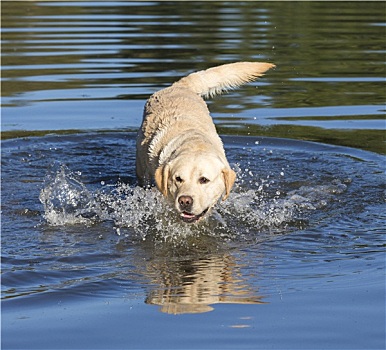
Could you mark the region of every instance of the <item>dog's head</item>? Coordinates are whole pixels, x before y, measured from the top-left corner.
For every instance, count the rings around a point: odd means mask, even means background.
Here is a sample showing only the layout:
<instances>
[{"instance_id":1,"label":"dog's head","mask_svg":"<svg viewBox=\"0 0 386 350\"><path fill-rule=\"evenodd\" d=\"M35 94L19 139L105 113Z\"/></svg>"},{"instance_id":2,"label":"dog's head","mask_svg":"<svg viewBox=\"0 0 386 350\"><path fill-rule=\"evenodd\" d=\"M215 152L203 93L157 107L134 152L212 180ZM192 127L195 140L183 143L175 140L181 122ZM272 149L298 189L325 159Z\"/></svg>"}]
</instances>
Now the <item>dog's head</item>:
<instances>
[{"instance_id":1,"label":"dog's head","mask_svg":"<svg viewBox=\"0 0 386 350\"><path fill-rule=\"evenodd\" d=\"M174 159L170 162L158 168L155 173L155 181L158 188L163 195L173 201L174 205L182 220L188 223L192 223L196 222L206 215L222 196L223 201L228 197L236 178L235 172L217 156L210 154L201 154L196 156L181 156Z\"/></svg>"}]
</instances>

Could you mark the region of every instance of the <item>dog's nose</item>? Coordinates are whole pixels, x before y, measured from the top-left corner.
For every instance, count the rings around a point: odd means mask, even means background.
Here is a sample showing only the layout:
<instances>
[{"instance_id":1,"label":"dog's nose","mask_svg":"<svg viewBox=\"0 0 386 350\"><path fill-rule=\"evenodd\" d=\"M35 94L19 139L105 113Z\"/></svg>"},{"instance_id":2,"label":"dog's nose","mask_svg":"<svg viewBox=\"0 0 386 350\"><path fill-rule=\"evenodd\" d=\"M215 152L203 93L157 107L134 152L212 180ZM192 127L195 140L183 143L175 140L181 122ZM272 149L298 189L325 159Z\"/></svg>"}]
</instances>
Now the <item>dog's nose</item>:
<instances>
[{"instance_id":1,"label":"dog's nose","mask_svg":"<svg viewBox=\"0 0 386 350\"><path fill-rule=\"evenodd\" d=\"M191 196L187 196L183 195L178 198L178 202L180 206L181 209L190 209L190 208L193 204L193 198Z\"/></svg>"}]
</instances>

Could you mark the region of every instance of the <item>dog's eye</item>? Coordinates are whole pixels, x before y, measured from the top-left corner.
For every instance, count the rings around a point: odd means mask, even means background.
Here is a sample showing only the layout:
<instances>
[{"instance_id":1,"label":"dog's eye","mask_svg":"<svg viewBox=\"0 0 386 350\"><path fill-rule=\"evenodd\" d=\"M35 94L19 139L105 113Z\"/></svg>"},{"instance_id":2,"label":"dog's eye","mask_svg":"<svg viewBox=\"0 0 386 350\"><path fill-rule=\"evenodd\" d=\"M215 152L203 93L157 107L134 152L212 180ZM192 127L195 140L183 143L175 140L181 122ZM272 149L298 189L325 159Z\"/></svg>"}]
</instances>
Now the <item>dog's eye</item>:
<instances>
[{"instance_id":1,"label":"dog's eye","mask_svg":"<svg viewBox=\"0 0 386 350\"><path fill-rule=\"evenodd\" d=\"M176 176L176 178L175 178L177 182L181 183L182 182L183 182L182 178L180 176Z\"/></svg>"},{"instance_id":2,"label":"dog's eye","mask_svg":"<svg viewBox=\"0 0 386 350\"><path fill-rule=\"evenodd\" d=\"M200 179L199 177L199 183L201 184L205 184L209 182L210 180L205 177L201 177Z\"/></svg>"}]
</instances>

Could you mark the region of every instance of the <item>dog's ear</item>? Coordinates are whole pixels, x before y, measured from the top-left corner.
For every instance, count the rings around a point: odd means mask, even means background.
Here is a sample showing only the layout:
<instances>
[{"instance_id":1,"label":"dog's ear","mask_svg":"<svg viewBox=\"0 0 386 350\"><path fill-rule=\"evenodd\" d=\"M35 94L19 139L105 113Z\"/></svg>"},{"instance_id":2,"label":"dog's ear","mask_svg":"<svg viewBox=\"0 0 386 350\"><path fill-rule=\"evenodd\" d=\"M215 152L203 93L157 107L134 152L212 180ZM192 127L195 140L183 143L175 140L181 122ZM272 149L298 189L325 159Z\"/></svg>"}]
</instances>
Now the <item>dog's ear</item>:
<instances>
[{"instance_id":1,"label":"dog's ear","mask_svg":"<svg viewBox=\"0 0 386 350\"><path fill-rule=\"evenodd\" d=\"M168 165L164 165L157 168L155 172L155 182L160 192L166 197L168 196L168 187L167 189L169 174L169 167Z\"/></svg>"},{"instance_id":2,"label":"dog's ear","mask_svg":"<svg viewBox=\"0 0 386 350\"><path fill-rule=\"evenodd\" d=\"M224 183L225 185L225 193L222 199L223 201L227 199L230 193L230 191L236 179L236 174L232 169L228 168L222 171Z\"/></svg>"}]
</instances>

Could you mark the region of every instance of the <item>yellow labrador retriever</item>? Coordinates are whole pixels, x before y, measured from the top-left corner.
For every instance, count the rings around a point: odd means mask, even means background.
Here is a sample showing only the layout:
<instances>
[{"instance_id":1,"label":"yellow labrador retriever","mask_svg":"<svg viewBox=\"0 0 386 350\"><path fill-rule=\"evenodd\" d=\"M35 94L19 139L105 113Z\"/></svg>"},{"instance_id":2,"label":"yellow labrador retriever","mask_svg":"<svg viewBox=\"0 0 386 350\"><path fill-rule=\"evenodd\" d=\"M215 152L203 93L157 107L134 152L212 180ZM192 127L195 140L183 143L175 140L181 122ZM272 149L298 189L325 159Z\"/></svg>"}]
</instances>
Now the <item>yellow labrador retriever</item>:
<instances>
[{"instance_id":1,"label":"yellow labrador retriever","mask_svg":"<svg viewBox=\"0 0 386 350\"><path fill-rule=\"evenodd\" d=\"M149 186L153 180L162 194L174 203L175 209L184 222L193 223L203 218L218 201L221 196L224 201L228 196L236 178L236 174L230 167L226 158L222 142L216 130L203 97L212 96L260 77L266 71L275 66L269 63L249 62L240 62L224 65L193 73L181 79L169 87L155 93L148 100L144 109L143 121L137 137L136 172L140 185Z\"/></svg>"}]
</instances>

